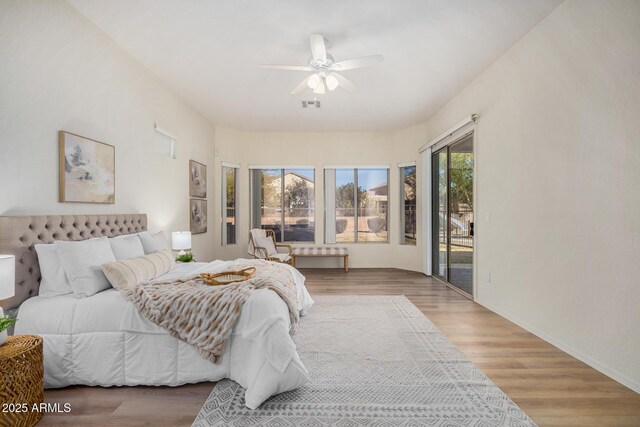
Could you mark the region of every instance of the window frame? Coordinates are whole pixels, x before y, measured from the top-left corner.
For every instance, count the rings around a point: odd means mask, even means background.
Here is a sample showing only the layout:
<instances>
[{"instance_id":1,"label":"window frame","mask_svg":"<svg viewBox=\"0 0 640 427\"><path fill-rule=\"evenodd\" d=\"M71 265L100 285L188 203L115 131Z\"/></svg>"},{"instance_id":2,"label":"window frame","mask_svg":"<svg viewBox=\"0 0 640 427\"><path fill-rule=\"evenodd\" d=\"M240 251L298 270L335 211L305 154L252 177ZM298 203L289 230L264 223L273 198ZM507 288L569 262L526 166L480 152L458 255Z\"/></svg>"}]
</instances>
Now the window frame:
<instances>
[{"instance_id":1,"label":"window frame","mask_svg":"<svg viewBox=\"0 0 640 427\"><path fill-rule=\"evenodd\" d=\"M221 182L222 186L221 197L221 246L234 246L239 244L239 177L240 165L231 163L221 162ZM234 169L234 202L235 236L234 243L228 243L227 222L227 179L226 170L229 169Z\"/></svg>"},{"instance_id":2,"label":"window frame","mask_svg":"<svg viewBox=\"0 0 640 427\"><path fill-rule=\"evenodd\" d=\"M389 208L391 199L390 194L390 166L386 165L382 165L370 166L366 165L354 166L325 166L325 175L327 170L333 170L335 174L339 170L353 170L354 196L354 241L337 241L337 233L333 234L335 242L329 243L327 241L326 227L328 226L327 216L326 189L326 174L325 177L325 234L325 244L390 244L391 240L390 221L390 212ZM360 216L359 212L360 208L358 198L358 172L361 170L386 170L387 200L387 206L385 210L386 228L386 240L382 241L378 241L358 240L359 231L358 226L358 220ZM335 228L335 223L337 208L335 201L333 207L334 212L331 217L335 220L333 222ZM334 181L333 196L335 200L337 195L337 188Z\"/></svg>"},{"instance_id":3,"label":"window frame","mask_svg":"<svg viewBox=\"0 0 640 427\"><path fill-rule=\"evenodd\" d=\"M254 201L255 195L255 181L253 175L255 171L276 170L280 170L280 220L282 225L280 231L280 240L275 239L280 243L293 244L291 245L302 244L315 244L317 235L316 206L315 200L317 187L317 174L316 167L307 165L303 166L293 165L295 166L277 165L249 165L250 181L250 194L251 228L262 228L262 224L255 224L256 214L255 210L256 208ZM313 196L311 200L313 207L313 239L307 241L297 240L291 241L285 239L286 210L285 205L285 171L290 170L295 170L297 169L308 170L313 171Z\"/></svg>"},{"instance_id":4,"label":"window frame","mask_svg":"<svg viewBox=\"0 0 640 427\"><path fill-rule=\"evenodd\" d=\"M172 159L176 160L176 147L177 137L171 132L157 125L157 123L154 123L154 129L155 133L154 138L154 147L156 152Z\"/></svg>"},{"instance_id":5,"label":"window frame","mask_svg":"<svg viewBox=\"0 0 640 427\"><path fill-rule=\"evenodd\" d=\"M417 217L417 211L414 217L415 234L413 243L407 243L406 238L406 214L405 216L406 209L405 202L406 198L405 187L405 176L404 172L406 168L414 168L416 176L415 188L416 204L416 210L417 208L417 196L418 192L417 171L416 161L412 161L410 162L398 163L399 178L399 215L400 223L399 244L405 246L410 246L417 247L417 228L418 224Z\"/></svg>"}]
</instances>

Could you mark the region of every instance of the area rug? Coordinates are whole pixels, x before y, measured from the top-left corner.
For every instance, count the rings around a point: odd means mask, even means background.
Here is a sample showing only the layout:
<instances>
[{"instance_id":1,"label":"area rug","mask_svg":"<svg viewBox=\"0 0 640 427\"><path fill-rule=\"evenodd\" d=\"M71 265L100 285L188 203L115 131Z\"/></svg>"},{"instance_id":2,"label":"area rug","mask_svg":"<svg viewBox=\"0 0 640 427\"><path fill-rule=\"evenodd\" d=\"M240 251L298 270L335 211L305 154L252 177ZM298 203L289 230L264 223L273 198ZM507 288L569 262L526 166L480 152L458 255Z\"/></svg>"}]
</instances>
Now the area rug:
<instances>
[{"instance_id":1,"label":"area rug","mask_svg":"<svg viewBox=\"0 0 640 427\"><path fill-rule=\"evenodd\" d=\"M301 321L298 332L294 338L301 358L308 370L311 380L309 384L299 389L272 397L255 410L244 407L244 389L233 381L225 380L218 382L194 422L197 427L222 426L344 426L535 426L534 422L476 367L404 296L314 296L316 304Z\"/></svg>"}]
</instances>

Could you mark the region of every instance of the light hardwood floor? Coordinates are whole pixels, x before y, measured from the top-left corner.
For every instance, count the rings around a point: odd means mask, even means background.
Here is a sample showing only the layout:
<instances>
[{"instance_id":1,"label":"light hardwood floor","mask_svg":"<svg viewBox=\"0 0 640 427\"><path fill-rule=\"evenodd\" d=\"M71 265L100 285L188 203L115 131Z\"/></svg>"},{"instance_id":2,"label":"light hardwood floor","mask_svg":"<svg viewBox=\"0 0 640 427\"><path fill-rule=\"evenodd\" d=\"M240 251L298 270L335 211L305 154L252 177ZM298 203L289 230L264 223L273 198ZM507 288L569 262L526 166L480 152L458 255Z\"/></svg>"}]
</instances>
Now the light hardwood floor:
<instances>
[{"instance_id":1,"label":"light hardwood floor","mask_svg":"<svg viewBox=\"0 0 640 427\"><path fill-rule=\"evenodd\" d=\"M464 297L436 280L417 273L392 269L353 269L348 273L338 270L302 269L307 278L307 286L312 295L330 294L391 295L404 294L462 351L540 426L640 426L640 395L623 386L512 323ZM45 401L50 402L71 403L72 414L46 414L39 425L140 425L167 426L190 425L213 387L212 382L174 388L164 387L97 388L87 387L74 387L45 391Z\"/></svg>"}]
</instances>

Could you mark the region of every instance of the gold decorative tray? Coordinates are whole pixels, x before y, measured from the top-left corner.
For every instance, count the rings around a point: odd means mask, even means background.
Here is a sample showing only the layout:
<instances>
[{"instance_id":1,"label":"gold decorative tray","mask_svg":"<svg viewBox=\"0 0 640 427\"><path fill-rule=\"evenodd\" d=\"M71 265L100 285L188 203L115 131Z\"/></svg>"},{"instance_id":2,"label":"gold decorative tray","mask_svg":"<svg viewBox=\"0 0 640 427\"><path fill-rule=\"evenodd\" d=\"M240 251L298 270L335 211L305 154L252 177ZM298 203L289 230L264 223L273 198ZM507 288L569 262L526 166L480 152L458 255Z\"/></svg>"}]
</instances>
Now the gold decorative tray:
<instances>
[{"instance_id":1,"label":"gold decorative tray","mask_svg":"<svg viewBox=\"0 0 640 427\"><path fill-rule=\"evenodd\" d=\"M201 273L200 275L204 280L205 284L213 286L225 285L233 283L245 281L253 277L256 271L256 267L250 267L237 271L227 271L214 274L210 273Z\"/></svg>"}]
</instances>

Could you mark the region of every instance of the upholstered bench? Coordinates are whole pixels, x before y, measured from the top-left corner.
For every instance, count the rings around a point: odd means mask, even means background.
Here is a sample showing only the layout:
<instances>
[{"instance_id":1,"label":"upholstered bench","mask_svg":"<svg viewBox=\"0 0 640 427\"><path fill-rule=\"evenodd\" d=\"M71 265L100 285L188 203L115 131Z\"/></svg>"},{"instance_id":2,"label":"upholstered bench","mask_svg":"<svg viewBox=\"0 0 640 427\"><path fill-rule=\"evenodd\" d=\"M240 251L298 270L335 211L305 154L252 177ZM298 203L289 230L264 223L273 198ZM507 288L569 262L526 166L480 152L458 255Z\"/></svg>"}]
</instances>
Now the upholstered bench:
<instances>
[{"instance_id":1,"label":"upholstered bench","mask_svg":"<svg viewBox=\"0 0 640 427\"><path fill-rule=\"evenodd\" d=\"M314 246L312 247L293 247L291 254L293 267L295 267L297 257L343 257L344 263L344 271L348 273L348 258L349 256L347 247Z\"/></svg>"}]
</instances>

